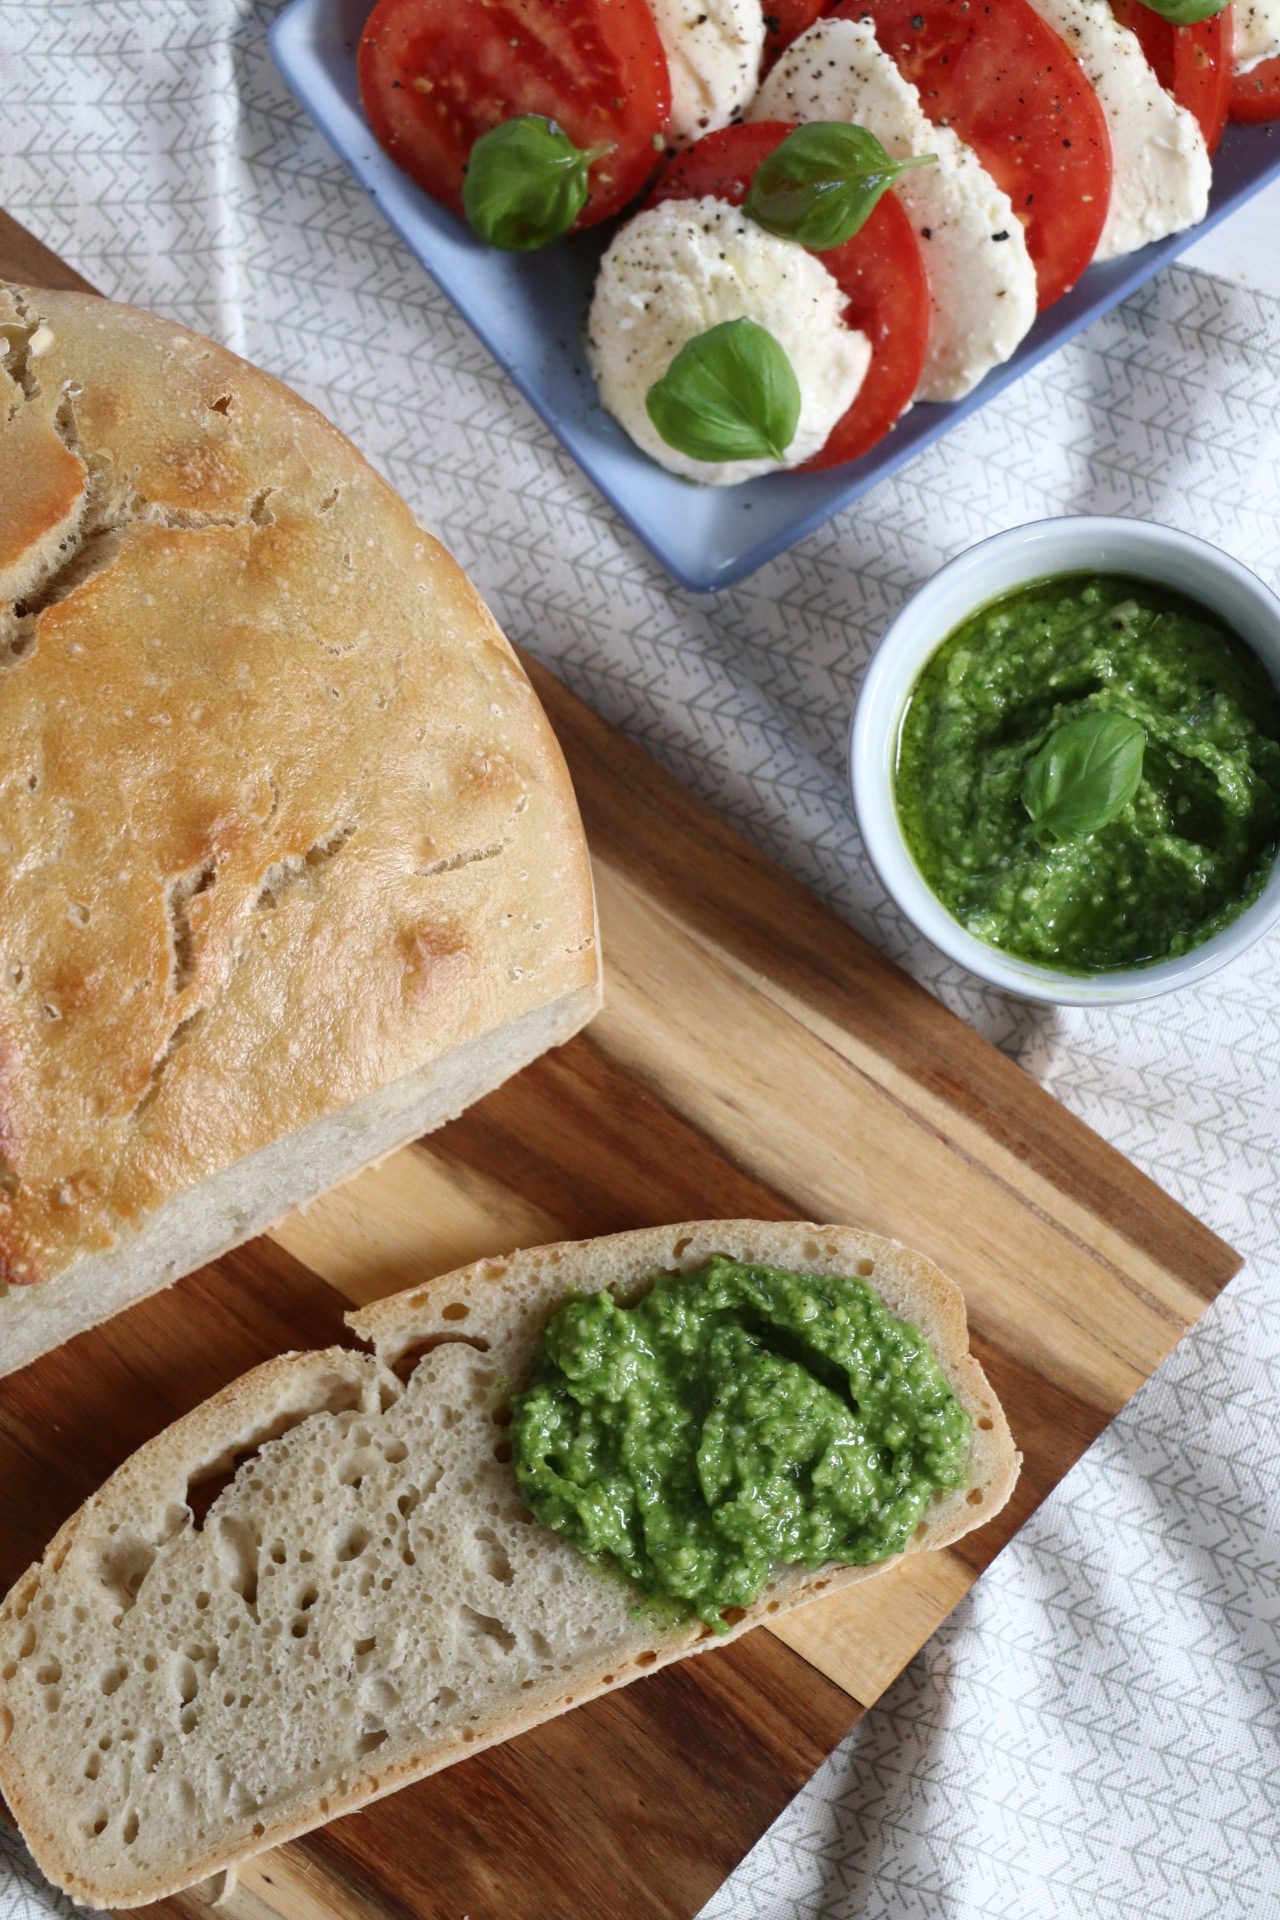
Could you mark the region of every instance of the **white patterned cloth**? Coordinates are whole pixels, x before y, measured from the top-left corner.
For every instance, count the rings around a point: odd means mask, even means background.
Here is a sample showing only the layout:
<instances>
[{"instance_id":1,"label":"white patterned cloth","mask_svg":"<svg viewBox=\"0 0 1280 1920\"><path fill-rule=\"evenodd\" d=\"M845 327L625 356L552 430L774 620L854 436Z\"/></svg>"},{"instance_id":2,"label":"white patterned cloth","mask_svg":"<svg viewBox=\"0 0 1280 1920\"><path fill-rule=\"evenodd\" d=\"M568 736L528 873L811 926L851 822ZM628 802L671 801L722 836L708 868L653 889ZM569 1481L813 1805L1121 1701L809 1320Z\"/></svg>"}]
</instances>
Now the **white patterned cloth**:
<instances>
[{"instance_id":1,"label":"white patterned cloth","mask_svg":"<svg viewBox=\"0 0 1280 1920\"><path fill-rule=\"evenodd\" d=\"M1048 513L1089 509L1151 516L1211 537L1274 581L1280 564L1280 300L1175 269L800 548L713 602L679 592L612 517L355 187L285 92L265 49L270 0L0 0L0 199L108 293L180 318L230 343L316 400L384 470L476 577L506 627L1067 1103L1251 1257L1250 1267L992 1567L972 1596L707 1907L706 1920L873 1916L878 1920L1130 1920L1266 1920L1280 1913L1280 1439L1280 1266L1274 1251L1280 1102L1280 940L1272 939L1199 989L1133 1010L1077 1013L1028 1008L977 986L916 940L879 891L853 830L843 764L847 718L869 649L906 593L951 554L994 530ZM43 1913L56 1905L13 1839L0 1837L0 1920Z\"/></svg>"}]
</instances>

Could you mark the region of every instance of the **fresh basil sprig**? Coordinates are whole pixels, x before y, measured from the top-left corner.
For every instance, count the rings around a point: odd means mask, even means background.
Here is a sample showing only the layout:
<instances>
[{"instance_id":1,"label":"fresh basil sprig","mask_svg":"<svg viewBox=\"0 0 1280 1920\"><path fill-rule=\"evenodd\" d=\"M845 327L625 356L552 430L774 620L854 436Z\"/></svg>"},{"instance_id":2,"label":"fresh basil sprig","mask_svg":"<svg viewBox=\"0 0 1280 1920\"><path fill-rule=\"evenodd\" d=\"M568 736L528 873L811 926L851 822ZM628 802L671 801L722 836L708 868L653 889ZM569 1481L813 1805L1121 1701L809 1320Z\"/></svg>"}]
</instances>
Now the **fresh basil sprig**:
<instances>
[{"instance_id":1,"label":"fresh basil sprig","mask_svg":"<svg viewBox=\"0 0 1280 1920\"><path fill-rule=\"evenodd\" d=\"M522 115L506 120L480 137L471 149L461 190L465 214L474 231L489 244L508 251L533 251L558 239L573 226L589 197L589 171L594 162L613 149L609 143L581 150L554 120L538 115Z\"/></svg>"},{"instance_id":2,"label":"fresh basil sprig","mask_svg":"<svg viewBox=\"0 0 1280 1920\"><path fill-rule=\"evenodd\" d=\"M1118 817L1137 791L1141 779L1146 738L1142 725L1131 717L1115 712L1093 711L1057 728L1026 767L1020 797L1035 827L1042 836L1057 840L1075 838L1096 832Z\"/></svg>"},{"instance_id":3,"label":"fresh basil sprig","mask_svg":"<svg viewBox=\"0 0 1280 1920\"><path fill-rule=\"evenodd\" d=\"M1163 19L1176 26L1190 26L1211 18L1224 10L1229 0L1141 0L1149 9Z\"/></svg>"},{"instance_id":4,"label":"fresh basil sprig","mask_svg":"<svg viewBox=\"0 0 1280 1920\"><path fill-rule=\"evenodd\" d=\"M767 458L782 461L796 431L802 404L797 376L784 349L768 330L746 317L723 322L689 340L674 357L665 375L648 390L645 405L655 429L669 446L695 460L713 462Z\"/></svg>"},{"instance_id":5,"label":"fresh basil sprig","mask_svg":"<svg viewBox=\"0 0 1280 1920\"><path fill-rule=\"evenodd\" d=\"M757 168L743 205L748 216L767 231L819 252L838 247L859 231L886 190L905 171L936 162L937 155L926 154L895 162L873 134L858 125L814 121L793 130ZM1177 4L1190 4L1193 0L1173 0Z\"/></svg>"}]
</instances>

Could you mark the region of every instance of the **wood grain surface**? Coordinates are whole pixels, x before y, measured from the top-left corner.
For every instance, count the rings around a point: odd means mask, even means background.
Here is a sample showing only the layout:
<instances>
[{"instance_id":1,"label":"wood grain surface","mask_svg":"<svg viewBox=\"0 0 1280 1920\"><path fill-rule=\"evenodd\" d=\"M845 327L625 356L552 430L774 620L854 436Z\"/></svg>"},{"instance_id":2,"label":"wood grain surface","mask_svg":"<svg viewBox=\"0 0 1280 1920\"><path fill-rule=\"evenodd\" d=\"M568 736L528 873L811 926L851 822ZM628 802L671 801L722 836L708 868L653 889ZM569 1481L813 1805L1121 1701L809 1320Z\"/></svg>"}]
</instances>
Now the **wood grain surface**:
<instances>
[{"instance_id":1,"label":"wood grain surface","mask_svg":"<svg viewBox=\"0 0 1280 1920\"><path fill-rule=\"evenodd\" d=\"M342 1309L519 1243L697 1217L731 1215L847 1221L908 1240L936 1259L965 1289L976 1348L1004 1403L1027 1462L1014 1501L996 1523L942 1554L922 1556L709 1656L663 1672L250 1863L234 1889L207 1888L145 1911L184 1920L213 1903L237 1920L597 1920L687 1920L1239 1266L1234 1253L530 660L573 772L596 865L607 972L607 1007L589 1031L448 1126L291 1217L273 1232L0 1385L0 1579L7 1586L84 1496L141 1441L261 1357L338 1337ZM0 219L0 275L65 286L85 284L13 223Z\"/></svg>"}]
</instances>

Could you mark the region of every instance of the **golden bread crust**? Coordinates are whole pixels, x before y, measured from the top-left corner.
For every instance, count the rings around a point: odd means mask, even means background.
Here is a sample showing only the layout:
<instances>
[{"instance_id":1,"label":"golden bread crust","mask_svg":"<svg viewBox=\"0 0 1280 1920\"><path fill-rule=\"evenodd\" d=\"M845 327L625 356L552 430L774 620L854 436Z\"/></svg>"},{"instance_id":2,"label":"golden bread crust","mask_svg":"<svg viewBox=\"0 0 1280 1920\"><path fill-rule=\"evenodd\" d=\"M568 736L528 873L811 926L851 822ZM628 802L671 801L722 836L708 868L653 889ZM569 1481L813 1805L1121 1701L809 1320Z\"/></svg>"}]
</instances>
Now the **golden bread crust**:
<instances>
[{"instance_id":1,"label":"golden bread crust","mask_svg":"<svg viewBox=\"0 0 1280 1920\"><path fill-rule=\"evenodd\" d=\"M223 349L156 317L81 295L0 291L0 332L9 349L0 401L0 584L12 593L0 617L0 1283L45 1282L82 1253L111 1245L168 1197L504 1022L597 980L594 910L585 842L560 751L517 659L463 573L338 431L284 387Z\"/></svg>"}]
</instances>

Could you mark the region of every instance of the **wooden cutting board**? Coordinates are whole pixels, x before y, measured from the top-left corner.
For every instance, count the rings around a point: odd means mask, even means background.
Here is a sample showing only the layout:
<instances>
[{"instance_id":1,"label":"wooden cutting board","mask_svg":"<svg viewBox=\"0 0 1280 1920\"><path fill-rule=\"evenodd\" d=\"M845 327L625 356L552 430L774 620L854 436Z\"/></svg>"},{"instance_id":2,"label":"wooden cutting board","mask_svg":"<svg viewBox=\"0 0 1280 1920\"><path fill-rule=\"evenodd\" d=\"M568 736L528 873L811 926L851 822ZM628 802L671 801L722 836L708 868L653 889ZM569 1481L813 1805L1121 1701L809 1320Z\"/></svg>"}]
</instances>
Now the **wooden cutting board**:
<instances>
[{"instance_id":1,"label":"wooden cutting board","mask_svg":"<svg viewBox=\"0 0 1280 1920\"><path fill-rule=\"evenodd\" d=\"M248 1864L218 1910L244 1920L688 1920L1236 1270L1237 1256L539 667L529 664L573 771L596 866L607 970L607 1007L589 1031L451 1124L288 1220L277 1230L0 1385L0 1582L7 1587L79 1501L139 1443L245 1368L284 1348L334 1341L343 1309L512 1245L705 1216L803 1217L856 1223L919 1245L963 1285L978 1353L1004 1403L1027 1462L1014 1501L994 1524L943 1553L923 1556L713 1654L665 1671ZM12 223L0 224L0 273L59 286L85 284ZM211 1905L210 1888L145 1910L183 1920Z\"/></svg>"}]
</instances>

